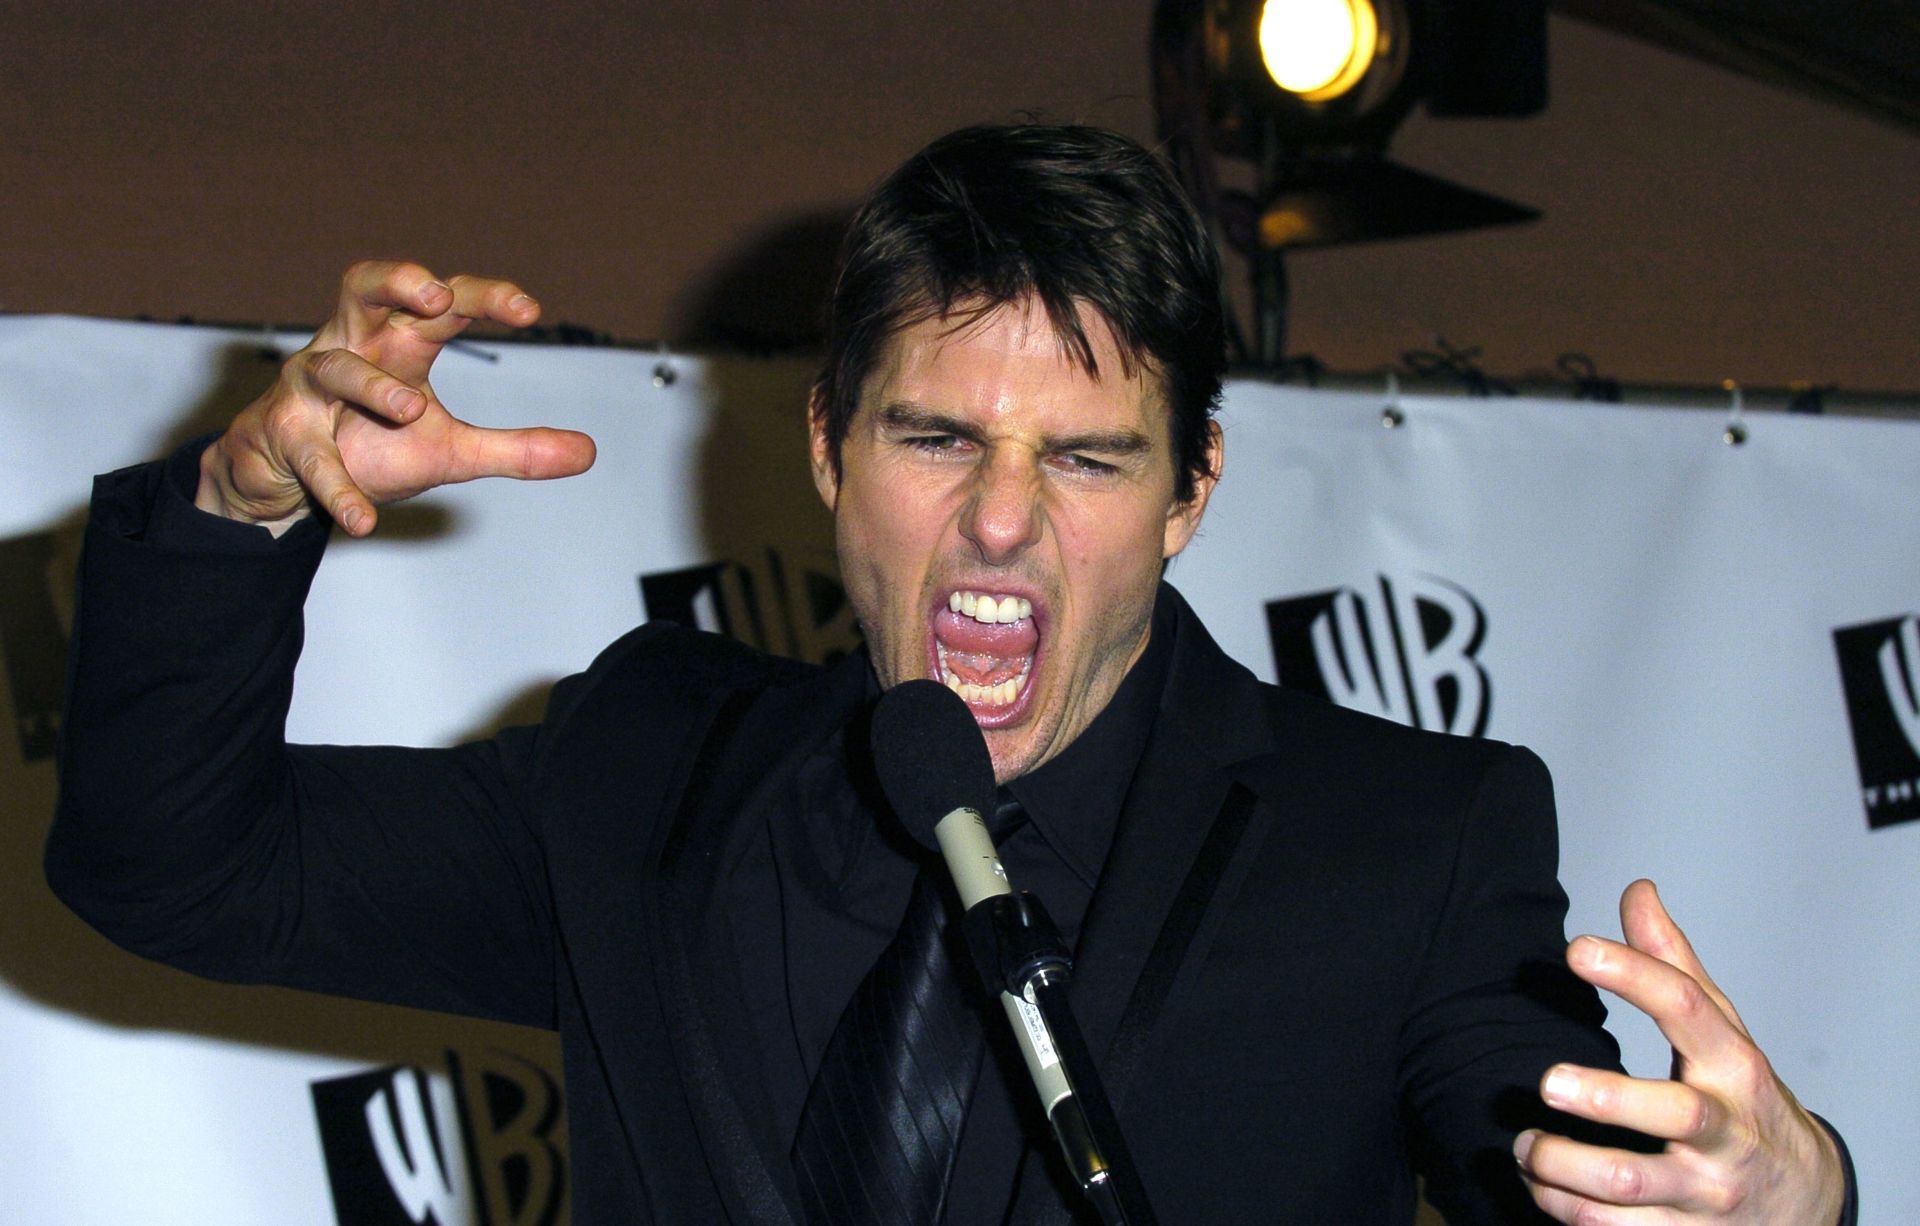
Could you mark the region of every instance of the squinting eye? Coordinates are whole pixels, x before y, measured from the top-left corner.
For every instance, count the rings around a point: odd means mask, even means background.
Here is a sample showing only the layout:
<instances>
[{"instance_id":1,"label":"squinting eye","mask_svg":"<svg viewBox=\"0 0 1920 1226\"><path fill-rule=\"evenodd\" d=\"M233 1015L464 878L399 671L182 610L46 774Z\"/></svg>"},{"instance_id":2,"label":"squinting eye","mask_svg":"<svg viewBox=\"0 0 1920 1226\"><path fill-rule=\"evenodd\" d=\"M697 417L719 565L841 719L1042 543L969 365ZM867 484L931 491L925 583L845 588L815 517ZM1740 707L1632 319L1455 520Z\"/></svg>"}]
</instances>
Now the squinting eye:
<instances>
[{"instance_id":1,"label":"squinting eye","mask_svg":"<svg viewBox=\"0 0 1920 1226\"><path fill-rule=\"evenodd\" d=\"M943 435L919 436L910 437L905 440L906 445L914 449L933 452L949 452L957 449L963 442L956 435Z\"/></svg>"},{"instance_id":2,"label":"squinting eye","mask_svg":"<svg viewBox=\"0 0 1920 1226\"><path fill-rule=\"evenodd\" d=\"M1058 457L1059 462L1065 467L1073 471L1090 475L1106 474L1115 471L1115 466L1081 454L1067 453Z\"/></svg>"}]
</instances>

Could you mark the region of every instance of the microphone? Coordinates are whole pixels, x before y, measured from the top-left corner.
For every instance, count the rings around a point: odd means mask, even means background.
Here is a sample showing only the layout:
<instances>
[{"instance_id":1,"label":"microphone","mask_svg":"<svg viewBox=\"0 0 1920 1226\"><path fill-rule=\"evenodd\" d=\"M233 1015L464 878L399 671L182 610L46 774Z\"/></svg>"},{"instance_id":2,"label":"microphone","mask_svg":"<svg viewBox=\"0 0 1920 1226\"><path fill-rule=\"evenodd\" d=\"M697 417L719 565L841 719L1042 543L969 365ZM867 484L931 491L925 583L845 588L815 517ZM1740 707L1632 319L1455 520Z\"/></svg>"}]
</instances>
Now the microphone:
<instances>
[{"instance_id":1,"label":"microphone","mask_svg":"<svg viewBox=\"0 0 1920 1226\"><path fill-rule=\"evenodd\" d=\"M904 682L882 694L872 717L870 739L876 771L885 796L912 837L925 847L938 849L957 887L965 915L962 932L982 980L997 990L1052 1129L1079 1184L1106 1222L1150 1226L1155 1220L1065 997L1072 961L1045 910L1031 894L1013 892L984 819L996 797L993 767L985 741L965 702L939 682L924 679Z\"/></svg>"},{"instance_id":2,"label":"microphone","mask_svg":"<svg viewBox=\"0 0 1920 1226\"><path fill-rule=\"evenodd\" d=\"M965 703L945 686L930 680L911 680L886 691L875 708L869 737L882 790L910 835L925 847L940 851L958 888L963 910L970 910L983 899L1012 892L983 817L992 810L996 790L992 762L983 737Z\"/></svg>"},{"instance_id":3,"label":"microphone","mask_svg":"<svg viewBox=\"0 0 1920 1226\"><path fill-rule=\"evenodd\" d=\"M995 788L991 759L982 735L964 701L940 683L924 679L904 682L885 692L874 710L870 737L876 769L883 792L910 834L924 846L938 848L958 890L966 920L970 950L989 989L997 987L1047 1114L1072 1093L1046 1020L1033 1002L1008 990L998 955L990 955L974 937L994 922L985 912L975 914L975 907L1014 893L982 815L993 803Z\"/></svg>"}]
</instances>

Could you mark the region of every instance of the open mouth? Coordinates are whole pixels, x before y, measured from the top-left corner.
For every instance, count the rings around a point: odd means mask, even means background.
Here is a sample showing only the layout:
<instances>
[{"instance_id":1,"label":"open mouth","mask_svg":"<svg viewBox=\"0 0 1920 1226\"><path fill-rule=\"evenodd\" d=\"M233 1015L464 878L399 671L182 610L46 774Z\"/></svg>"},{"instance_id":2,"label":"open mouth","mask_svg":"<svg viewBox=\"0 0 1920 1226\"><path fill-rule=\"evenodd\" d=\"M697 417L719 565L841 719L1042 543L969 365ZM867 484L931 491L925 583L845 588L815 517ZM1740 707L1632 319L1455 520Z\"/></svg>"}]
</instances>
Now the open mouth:
<instances>
[{"instance_id":1,"label":"open mouth","mask_svg":"<svg viewBox=\"0 0 1920 1226\"><path fill-rule=\"evenodd\" d=\"M963 699L982 728L996 727L1018 720L1029 699L1040 638L1030 599L1011 593L966 589L951 592L944 607L935 611L931 619L930 648L932 675Z\"/></svg>"}]
</instances>

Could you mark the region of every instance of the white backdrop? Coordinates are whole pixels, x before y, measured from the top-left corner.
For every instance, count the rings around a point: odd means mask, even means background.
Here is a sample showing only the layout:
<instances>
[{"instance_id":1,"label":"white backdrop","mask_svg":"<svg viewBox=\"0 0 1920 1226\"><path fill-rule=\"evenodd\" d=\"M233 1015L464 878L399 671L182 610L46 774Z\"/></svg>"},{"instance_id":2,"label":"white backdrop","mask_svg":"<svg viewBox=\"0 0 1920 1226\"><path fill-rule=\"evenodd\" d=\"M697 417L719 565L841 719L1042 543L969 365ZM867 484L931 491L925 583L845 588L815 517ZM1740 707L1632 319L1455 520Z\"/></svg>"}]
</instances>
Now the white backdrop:
<instances>
[{"instance_id":1,"label":"white backdrop","mask_svg":"<svg viewBox=\"0 0 1920 1226\"><path fill-rule=\"evenodd\" d=\"M1226 400L1227 472L1200 538L1171 574L1228 650L1252 668L1393 716L1533 745L1555 770L1573 929L1615 933L1618 890L1650 875L1791 1086L1846 1132L1860 1166L1868 1224L1920 1221L1920 1178L1910 1161L1920 1118L1919 820L1910 791L1920 773L1920 423L1775 417L1749 419L1750 441L1729 447L1713 414L1510 400L1405 399L1400 429L1381 428L1382 398L1238 384ZM0 926L0 1215L8 1220L176 1224L326 1223L341 1222L555 1222L565 1211L542 1185L565 1135L535 1118L558 1061L547 1035L282 992L206 984L114 951L48 896L37 863L53 795L50 745L74 547L89 474L143 459L222 421L272 377L271 337L221 330L25 317L0 320L0 700L18 727L0 731L0 885L10 902ZM851 641L846 612L833 601L828 526L803 472L800 406L809 370L801 364L480 343L444 356L435 384L455 408L488 425L539 422L587 429L601 444L594 472L555 486L492 484L442 491L392 512L374 541L336 542L316 587L291 733L299 739L443 743L537 714L542 689L643 616L642 591L765 644L815 656ZM1615 1020L1635 1072L1664 1072L1665 1046L1641 1019ZM465 1144L421 1156L424 1119L463 1124ZM489 1084L515 1087L519 1111L484 1111ZM517 1154L532 1186L500 1177Z\"/></svg>"}]
</instances>

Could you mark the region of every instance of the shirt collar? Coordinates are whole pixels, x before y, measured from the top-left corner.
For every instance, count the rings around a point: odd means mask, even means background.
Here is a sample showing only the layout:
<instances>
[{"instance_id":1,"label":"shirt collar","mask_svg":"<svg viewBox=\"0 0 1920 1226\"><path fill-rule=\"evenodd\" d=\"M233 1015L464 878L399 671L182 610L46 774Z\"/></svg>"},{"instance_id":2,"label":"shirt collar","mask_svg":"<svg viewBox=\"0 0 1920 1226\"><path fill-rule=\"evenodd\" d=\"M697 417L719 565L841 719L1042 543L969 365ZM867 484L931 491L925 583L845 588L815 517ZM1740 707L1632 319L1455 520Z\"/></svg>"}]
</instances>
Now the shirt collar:
<instances>
[{"instance_id":1,"label":"shirt collar","mask_svg":"<svg viewBox=\"0 0 1920 1226\"><path fill-rule=\"evenodd\" d=\"M1085 884L1096 887L1117 828L1120 813L1160 706L1170 666L1177 616L1172 601L1157 600L1146 647L1108 703L1073 742L1057 756L1003 788L1027 809L1032 829ZM841 889L868 839L880 828L866 814L887 812L865 745L864 720L855 720L858 731L838 730L804 763L798 780L802 812L835 816L805 823L814 864ZM869 662L863 659L869 707L882 691Z\"/></svg>"},{"instance_id":2,"label":"shirt collar","mask_svg":"<svg viewBox=\"0 0 1920 1226\"><path fill-rule=\"evenodd\" d=\"M1065 750L1033 771L1010 782L1006 788L1026 809L1034 828L1087 885L1096 886L1117 827L1119 815L1159 707L1171 655L1174 615L1164 600L1156 603L1146 647L1108 703Z\"/></svg>"}]
</instances>

